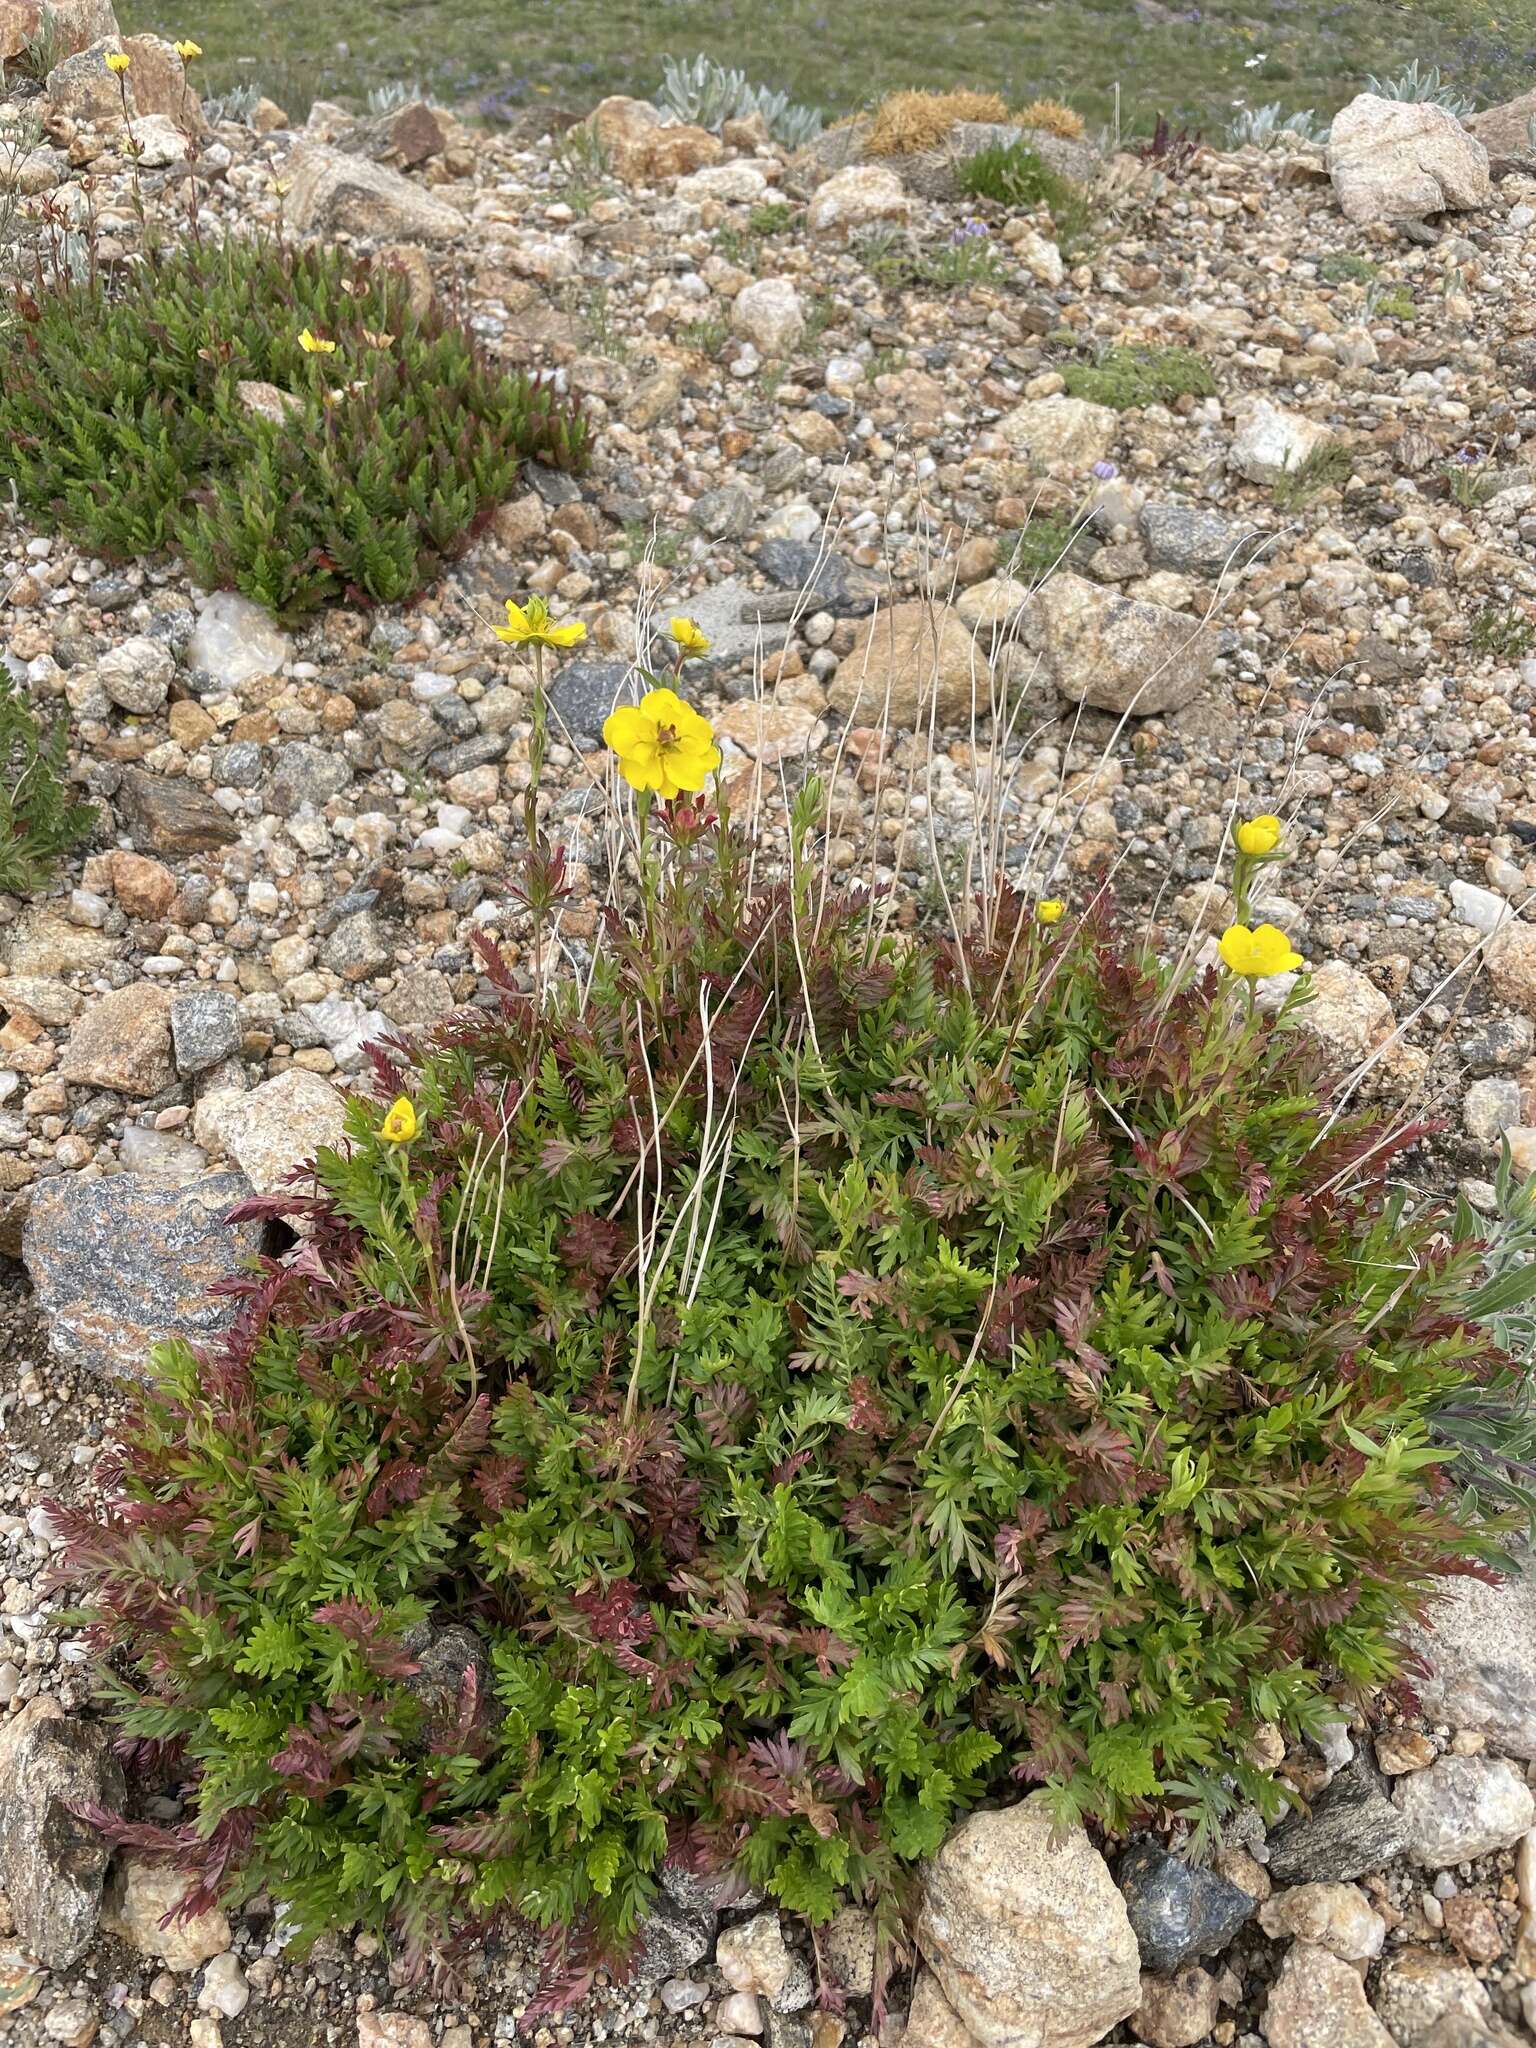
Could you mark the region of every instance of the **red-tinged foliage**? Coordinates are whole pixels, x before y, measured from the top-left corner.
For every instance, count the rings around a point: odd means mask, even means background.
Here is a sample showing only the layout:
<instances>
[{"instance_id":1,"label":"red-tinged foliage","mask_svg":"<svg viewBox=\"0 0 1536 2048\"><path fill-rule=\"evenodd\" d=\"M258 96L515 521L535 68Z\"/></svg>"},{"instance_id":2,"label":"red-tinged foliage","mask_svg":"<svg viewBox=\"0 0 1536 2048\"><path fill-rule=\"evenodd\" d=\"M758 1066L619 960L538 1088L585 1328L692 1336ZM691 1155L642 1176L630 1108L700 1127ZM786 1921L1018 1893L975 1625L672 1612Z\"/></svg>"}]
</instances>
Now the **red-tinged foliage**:
<instances>
[{"instance_id":1,"label":"red-tinged foliage","mask_svg":"<svg viewBox=\"0 0 1536 2048\"><path fill-rule=\"evenodd\" d=\"M229 1286L234 1320L205 1356L173 1348L127 1430L119 1498L100 1519L60 1523L108 1644L133 1674L119 1719L133 1740L176 1744L190 1814L240 1828L219 1869L231 1894L270 1887L306 1931L358 1920L402 1931L407 1955L426 1960L511 1912L552 1929L558 1996L633 1945L669 1852L706 1860L822 1919L845 1889L886 1900L968 1806L1036 1785L1056 1816L1123 1828L1179 1816L1209 1834L1238 1801L1276 1799L1249 1746L1260 1722L1302 1732L1405 1669L1398 1632L1442 1573L1485 1567L1494 1539L1439 1473L1433 1428L1444 1402L1470 1399L1493 1354L1462 1308L1477 1248L1398 1200L1387 1178L1401 1138L1369 1115L1332 1115L1317 1056L1292 1013L1267 1019L1213 974L1180 989L1121 939L1104 905L1050 931L1012 901L973 947L876 935L860 903L781 883L743 907L726 844L714 884L691 839L681 894L643 936L615 922L586 1007L530 999L489 940L477 940L494 1004L445 1021L407 1071L391 1051L377 1077L417 1105L418 1136L391 1148L357 1104L350 1156L323 1160L320 1191L264 1200L252 1214L302 1223L298 1245Z\"/></svg>"}]
</instances>

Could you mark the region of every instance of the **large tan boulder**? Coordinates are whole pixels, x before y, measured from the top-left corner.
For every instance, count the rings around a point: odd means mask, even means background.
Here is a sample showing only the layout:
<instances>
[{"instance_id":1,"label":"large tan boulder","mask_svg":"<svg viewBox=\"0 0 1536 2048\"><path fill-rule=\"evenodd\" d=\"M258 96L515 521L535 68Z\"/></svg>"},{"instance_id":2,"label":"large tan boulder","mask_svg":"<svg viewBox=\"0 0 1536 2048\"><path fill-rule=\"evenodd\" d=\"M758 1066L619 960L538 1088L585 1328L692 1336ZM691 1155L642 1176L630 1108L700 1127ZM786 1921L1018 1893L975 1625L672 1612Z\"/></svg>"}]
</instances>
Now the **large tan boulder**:
<instances>
[{"instance_id":1,"label":"large tan boulder","mask_svg":"<svg viewBox=\"0 0 1536 2048\"><path fill-rule=\"evenodd\" d=\"M1486 149L1491 160L1527 168L1536 165L1536 142L1532 138L1532 124L1536 119L1536 87L1513 99L1475 114L1466 123L1468 130Z\"/></svg>"},{"instance_id":2,"label":"large tan boulder","mask_svg":"<svg viewBox=\"0 0 1536 2048\"><path fill-rule=\"evenodd\" d=\"M465 232L465 218L459 210L386 165L321 144L306 143L296 148L288 163L291 187L286 204L287 223L300 233L347 234L363 240L444 243L456 240Z\"/></svg>"},{"instance_id":3,"label":"large tan boulder","mask_svg":"<svg viewBox=\"0 0 1536 2048\"><path fill-rule=\"evenodd\" d=\"M896 604L861 621L851 652L842 662L828 692L833 709L866 724L888 723L893 730L914 729L927 722L931 704L941 725L969 722L973 703L984 713L990 700L991 670L986 656L952 607L913 599Z\"/></svg>"},{"instance_id":4,"label":"large tan boulder","mask_svg":"<svg viewBox=\"0 0 1536 2048\"><path fill-rule=\"evenodd\" d=\"M1191 614L1129 596L1071 573L1056 573L1030 599L1025 612L1026 629L1061 697L1111 713L1147 716L1180 710L1192 702L1208 683L1217 650L1211 626Z\"/></svg>"},{"instance_id":5,"label":"large tan boulder","mask_svg":"<svg viewBox=\"0 0 1536 2048\"><path fill-rule=\"evenodd\" d=\"M618 95L603 99L584 122L585 129L596 138L612 171L628 183L648 183L688 175L719 161L725 152L721 140L703 129L687 124L665 122L657 108L649 102Z\"/></svg>"},{"instance_id":6,"label":"large tan boulder","mask_svg":"<svg viewBox=\"0 0 1536 2048\"><path fill-rule=\"evenodd\" d=\"M292 1068L247 1092L205 1097L209 1114L198 1127L228 1152L259 1194L271 1193L285 1184L295 1168L309 1164L321 1148L334 1149L345 1145L345 1097L330 1082L303 1069Z\"/></svg>"},{"instance_id":7,"label":"large tan boulder","mask_svg":"<svg viewBox=\"0 0 1536 2048\"><path fill-rule=\"evenodd\" d=\"M1303 1026L1325 1047L1332 1063L1350 1068L1373 1053L1392 1033L1396 1025L1391 1002L1363 971L1344 960L1326 960L1311 976L1310 999L1299 1014Z\"/></svg>"},{"instance_id":8,"label":"large tan boulder","mask_svg":"<svg viewBox=\"0 0 1536 2048\"><path fill-rule=\"evenodd\" d=\"M96 1000L74 1026L58 1066L61 1078L70 1083L106 1089L141 1098L153 1096L175 1079L170 1030L171 994L160 985L145 980L131 983Z\"/></svg>"},{"instance_id":9,"label":"large tan boulder","mask_svg":"<svg viewBox=\"0 0 1536 2048\"><path fill-rule=\"evenodd\" d=\"M136 114L142 117L163 116L195 140L204 139L210 131L198 95L192 85L185 64L169 39L142 33L124 38L123 49L130 58L129 77Z\"/></svg>"},{"instance_id":10,"label":"large tan boulder","mask_svg":"<svg viewBox=\"0 0 1536 2048\"><path fill-rule=\"evenodd\" d=\"M101 38L117 39L120 30L111 0L47 0L46 10L50 18L50 43L57 59L77 54ZM45 0L0 0L0 60L9 62L24 55L30 45L40 37Z\"/></svg>"},{"instance_id":11,"label":"large tan boulder","mask_svg":"<svg viewBox=\"0 0 1536 2048\"><path fill-rule=\"evenodd\" d=\"M1403 102L1362 92L1333 118L1327 152L1327 168L1345 217L1358 223L1418 218L1441 211L1475 209L1491 202L1488 150L1449 110L1429 101Z\"/></svg>"},{"instance_id":12,"label":"large tan boulder","mask_svg":"<svg viewBox=\"0 0 1536 2048\"><path fill-rule=\"evenodd\" d=\"M1081 1825L1056 1832L1048 1814L1027 1803L1004 1810L974 1813L956 1827L924 1870L918 1944L947 2001L980 2048L1089 2048L1139 2007L1142 1997L1139 1951L1124 1902L1105 1862Z\"/></svg>"},{"instance_id":13,"label":"large tan boulder","mask_svg":"<svg viewBox=\"0 0 1536 2048\"><path fill-rule=\"evenodd\" d=\"M807 210L806 223L812 235L841 234L877 222L906 220L912 211L912 201L895 172L881 165L854 164L836 172L818 187Z\"/></svg>"},{"instance_id":14,"label":"large tan boulder","mask_svg":"<svg viewBox=\"0 0 1536 2048\"><path fill-rule=\"evenodd\" d=\"M1074 397L1061 394L1024 402L998 419L995 429L1017 456L1028 461L1034 472L1055 474L1085 469L1104 458L1119 432L1119 417L1113 409Z\"/></svg>"},{"instance_id":15,"label":"large tan boulder","mask_svg":"<svg viewBox=\"0 0 1536 2048\"><path fill-rule=\"evenodd\" d=\"M46 77L45 100L48 121L68 120L113 131L123 126L125 94L129 119L139 112L128 74L114 74L106 65L107 54L121 52L120 39L114 34L100 38L54 65Z\"/></svg>"}]
</instances>

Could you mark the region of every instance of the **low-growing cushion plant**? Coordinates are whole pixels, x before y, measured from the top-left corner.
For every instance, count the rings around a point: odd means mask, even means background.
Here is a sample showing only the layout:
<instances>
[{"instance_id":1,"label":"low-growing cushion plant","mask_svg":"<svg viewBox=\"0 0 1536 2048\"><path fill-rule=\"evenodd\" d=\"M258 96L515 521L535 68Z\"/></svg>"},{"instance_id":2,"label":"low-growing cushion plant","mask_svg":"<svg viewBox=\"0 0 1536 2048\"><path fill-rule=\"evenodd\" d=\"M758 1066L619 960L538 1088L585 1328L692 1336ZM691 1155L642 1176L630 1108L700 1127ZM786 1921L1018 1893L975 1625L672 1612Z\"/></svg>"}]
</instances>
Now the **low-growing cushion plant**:
<instances>
[{"instance_id":1,"label":"low-growing cushion plant","mask_svg":"<svg viewBox=\"0 0 1536 2048\"><path fill-rule=\"evenodd\" d=\"M245 1206L302 1225L297 1251L232 1284L234 1323L207 1353L168 1345L124 1435L117 1496L103 1517L53 1510L90 1597L118 1720L155 1785L183 1791L185 1822L114 1829L200 1874L188 1903L268 1891L297 1930L394 1925L418 1959L513 1913L618 1958L635 1939L667 1857L730 1870L819 1921L848 1887L895 1916L906 1872L968 1807L1036 1792L1058 1819L1115 1831L1180 1817L1206 1840L1244 1800L1272 1813L1279 1795L1253 1744L1261 1724L1305 1732L1404 1668L1396 1631L1442 1572L1485 1569L1496 1533L1442 1474L1433 1418L1496 1368L1488 1333L1463 1314L1477 1250L1390 1190L1393 1158L1415 1133L1331 1103L1295 1004L1261 1015L1243 978L1296 963L1282 933L1235 926L1221 946L1234 971L1175 977L1093 897L1076 907L993 888L964 939L903 931L867 893L834 889L815 857L822 793L800 792L784 874L697 794L714 749L674 695L609 721L638 809L636 905L613 916L584 988L527 990L486 940L487 1003L447 1019L422 1045L375 1050L380 1103L352 1103L349 1152L321 1155L316 1190ZM1281 828L1263 818L1240 834L1239 902ZM539 845L539 901L559 892L560 861Z\"/></svg>"},{"instance_id":2,"label":"low-growing cushion plant","mask_svg":"<svg viewBox=\"0 0 1536 2048\"><path fill-rule=\"evenodd\" d=\"M1159 403L1167 405L1184 396L1199 397L1213 395L1217 388L1210 366L1197 352L1176 345L1158 346L1114 345L1101 350L1091 361L1064 364L1062 373L1068 394L1121 411Z\"/></svg>"},{"instance_id":3,"label":"low-growing cushion plant","mask_svg":"<svg viewBox=\"0 0 1536 2048\"><path fill-rule=\"evenodd\" d=\"M63 710L47 725L36 715L18 683L0 666L0 892L25 896L45 887L58 861L89 837L96 823L96 806L74 799L67 780L68 726Z\"/></svg>"},{"instance_id":4,"label":"low-growing cushion plant","mask_svg":"<svg viewBox=\"0 0 1536 2048\"><path fill-rule=\"evenodd\" d=\"M50 276L40 267L0 340L0 436L4 471L27 510L102 554L128 558L171 546L208 585L229 585L284 613L303 612L335 598L397 602L421 588L512 492L525 457L572 469L585 462L585 421L546 385L489 364L465 326L439 308L416 308L402 273L349 261L336 252L233 238L154 252L127 273Z\"/></svg>"}]
</instances>

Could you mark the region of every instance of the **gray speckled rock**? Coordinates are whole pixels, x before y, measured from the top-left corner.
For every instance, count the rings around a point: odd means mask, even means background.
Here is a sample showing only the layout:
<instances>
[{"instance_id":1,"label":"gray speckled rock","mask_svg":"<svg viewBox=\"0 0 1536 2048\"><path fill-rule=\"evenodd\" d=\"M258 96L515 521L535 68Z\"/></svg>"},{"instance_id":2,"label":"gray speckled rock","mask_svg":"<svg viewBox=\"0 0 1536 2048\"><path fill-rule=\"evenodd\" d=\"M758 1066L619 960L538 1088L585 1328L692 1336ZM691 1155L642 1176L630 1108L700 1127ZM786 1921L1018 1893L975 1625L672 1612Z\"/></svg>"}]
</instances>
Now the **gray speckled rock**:
<instances>
[{"instance_id":1,"label":"gray speckled rock","mask_svg":"<svg viewBox=\"0 0 1536 2048\"><path fill-rule=\"evenodd\" d=\"M1412 1633L1413 1646L1429 1668L1428 1675L1414 1683L1428 1719L1483 1733L1499 1750L1524 1759L1536 1759L1536 1564L1530 1564L1521 1575L1493 1587L1466 1576L1446 1582L1446 1589L1429 1611L1427 1626Z\"/></svg>"},{"instance_id":2,"label":"gray speckled rock","mask_svg":"<svg viewBox=\"0 0 1536 2048\"><path fill-rule=\"evenodd\" d=\"M1386 1864L1403 1849L1408 1832L1404 1817L1388 1795L1384 1780L1370 1759L1362 1753L1336 1775L1307 1812L1288 1817L1269 1838L1269 1870L1276 1883L1290 1885L1316 1881L1351 1881Z\"/></svg>"},{"instance_id":3,"label":"gray speckled rock","mask_svg":"<svg viewBox=\"0 0 1536 2048\"><path fill-rule=\"evenodd\" d=\"M851 616L867 614L888 592L886 582L876 573L812 542L777 537L764 540L758 549L756 559L761 569L781 589L804 595L804 611L825 610L838 615ZM764 607L763 618L771 616L768 608Z\"/></svg>"},{"instance_id":4,"label":"gray speckled rock","mask_svg":"<svg viewBox=\"0 0 1536 2048\"><path fill-rule=\"evenodd\" d=\"M600 737L603 723L618 701L636 702L633 689L625 687L631 672L628 664L619 660L579 659L562 665L549 693L553 729L566 728L574 737L594 739Z\"/></svg>"},{"instance_id":5,"label":"gray speckled rock","mask_svg":"<svg viewBox=\"0 0 1536 2048\"><path fill-rule=\"evenodd\" d=\"M23 1238L23 1256L47 1320L54 1353L97 1372L143 1377L149 1347L170 1337L211 1338L227 1320L231 1305L207 1292L213 1283L235 1274L260 1241L257 1224L226 1225L227 1210L252 1192L243 1174L212 1173L182 1185L168 1185L128 1173L90 1182L66 1175L37 1184Z\"/></svg>"},{"instance_id":6,"label":"gray speckled rock","mask_svg":"<svg viewBox=\"0 0 1536 2048\"><path fill-rule=\"evenodd\" d=\"M665 1979L685 1975L709 1953L714 1938L715 1914L711 1909L693 1910L680 1905L664 1890L658 1893L652 1906L639 1925L628 1987L638 1993L652 1990Z\"/></svg>"},{"instance_id":7,"label":"gray speckled rock","mask_svg":"<svg viewBox=\"0 0 1536 2048\"><path fill-rule=\"evenodd\" d=\"M1242 562L1243 552L1239 545L1247 529L1217 511L1194 506L1169 503L1144 506L1139 517L1151 565L1189 573L1215 574L1232 562Z\"/></svg>"},{"instance_id":8,"label":"gray speckled rock","mask_svg":"<svg viewBox=\"0 0 1536 2048\"><path fill-rule=\"evenodd\" d=\"M96 1933L109 1850L95 1829L76 1818L70 1808L78 1803L120 1808L126 1794L122 1773L112 1755L110 1734L102 1725L70 1719L54 1699L42 1695L0 1727L0 1889L6 1896L24 1949L49 1969L65 1970L78 1960Z\"/></svg>"},{"instance_id":9,"label":"gray speckled rock","mask_svg":"<svg viewBox=\"0 0 1536 2048\"><path fill-rule=\"evenodd\" d=\"M345 757L335 751L301 741L290 741L276 747L269 775L266 796L267 806L279 816L290 817L306 803L322 809L328 800L349 786L353 774Z\"/></svg>"},{"instance_id":10,"label":"gray speckled rock","mask_svg":"<svg viewBox=\"0 0 1536 2048\"><path fill-rule=\"evenodd\" d=\"M239 1049L241 1033L236 997L222 989L200 988L175 995L170 1006L171 1034L177 1071L184 1076L202 1073L234 1055Z\"/></svg>"}]
</instances>

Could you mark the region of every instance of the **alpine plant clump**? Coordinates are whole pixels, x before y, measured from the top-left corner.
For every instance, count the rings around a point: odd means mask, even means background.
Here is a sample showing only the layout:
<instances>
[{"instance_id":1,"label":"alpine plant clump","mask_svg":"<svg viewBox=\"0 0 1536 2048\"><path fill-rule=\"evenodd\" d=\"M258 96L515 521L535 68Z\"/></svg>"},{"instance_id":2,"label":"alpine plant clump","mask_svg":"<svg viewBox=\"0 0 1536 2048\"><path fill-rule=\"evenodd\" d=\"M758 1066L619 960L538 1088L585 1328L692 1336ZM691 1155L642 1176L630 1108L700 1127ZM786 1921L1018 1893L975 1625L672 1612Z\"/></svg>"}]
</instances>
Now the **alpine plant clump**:
<instances>
[{"instance_id":1,"label":"alpine plant clump","mask_svg":"<svg viewBox=\"0 0 1536 2048\"><path fill-rule=\"evenodd\" d=\"M53 1509L89 1589L114 1712L149 1788L183 1796L181 1825L116 1828L199 1876L187 1906L269 1892L303 1936L354 1924L399 1934L418 1963L514 1914L549 1930L564 1991L631 1950L667 1859L734 1874L818 1922L851 1890L896 1930L905 1871L971 1806L1035 1794L1058 1819L1114 1832L1181 1820L1206 1839L1241 1802L1279 1803L1252 1739L1262 1723L1299 1735L1405 1669L1397 1632L1442 1573L1486 1570L1497 1538L1443 1473L1434 1417L1498 1364L1487 1334L1461 1312L1479 1253L1395 1190L1394 1159L1419 1133L1332 1104L1293 992L1269 1015L1252 990L1297 959L1274 926L1235 927L1219 965L1180 977L1119 925L1105 900L993 892L963 939L900 929L878 895L833 885L818 860L823 792L810 782L794 804L791 861L776 872L731 816L708 725L686 702L684 668L704 636L674 620L675 664L611 721L635 883L582 988L516 971L481 938L492 1002L372 1054L378 1100L351 1103L348 1150L322 1153L312 1183L241 1209L300 1226L295 1249L228 1285L234 1320L207 1350L165 1346L123 1438L114 1500L100 1517ZM529 900L557 918L564 870L535 822ZM1262 818L1239 840L1239 914L1282 829ZM508 609L512 637L558 653L562 628L531 607Z\"/></svg>"}]
</instances>

